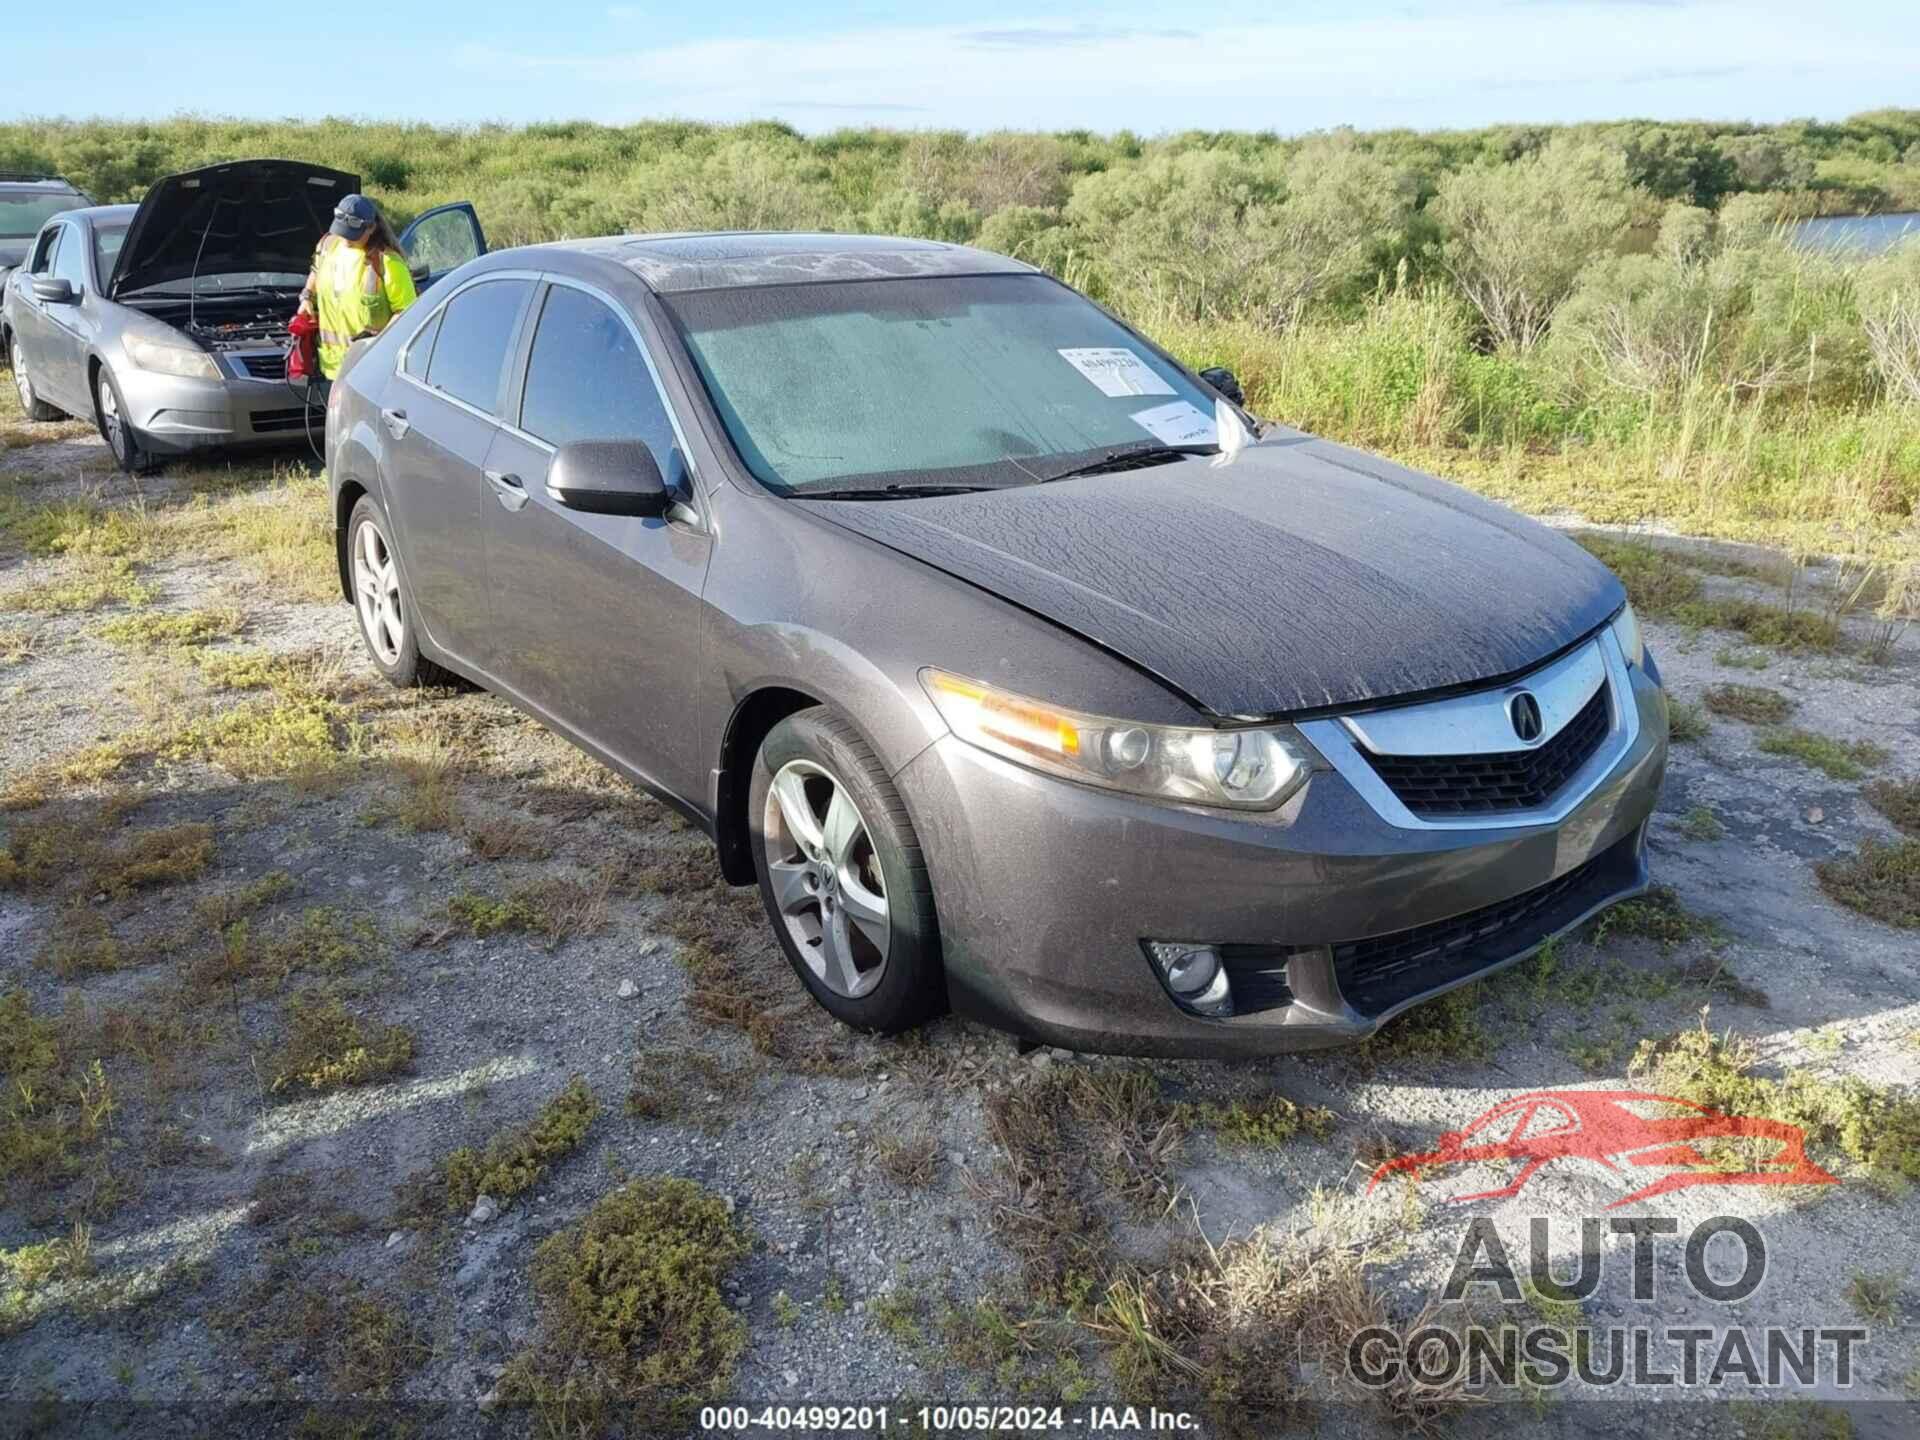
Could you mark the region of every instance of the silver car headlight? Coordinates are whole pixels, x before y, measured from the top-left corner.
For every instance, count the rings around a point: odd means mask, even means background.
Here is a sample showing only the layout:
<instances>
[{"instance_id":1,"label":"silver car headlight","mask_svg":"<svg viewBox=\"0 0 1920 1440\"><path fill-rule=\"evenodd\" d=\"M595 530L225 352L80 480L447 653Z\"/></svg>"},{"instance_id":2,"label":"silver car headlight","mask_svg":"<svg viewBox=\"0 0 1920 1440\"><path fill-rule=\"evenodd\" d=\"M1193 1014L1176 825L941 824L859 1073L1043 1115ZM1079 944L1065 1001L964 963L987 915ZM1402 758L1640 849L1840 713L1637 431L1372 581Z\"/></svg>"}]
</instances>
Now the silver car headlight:
<instances>
[{"instance_id":1,"label":"silver car headlight","mask_svg":"<svg viewBox=\"0 0 1920 1440\"><path fill-rule=\"evenodd\" d=\"M1635 666L1642 666L1644 659L1644 643L1636 613L1630 602L1623 606L1611 623L1611 628L1628 663Z\"/></svg>"},{"instance_id":2,"label":"silver car headlight","mask_svg":"<svg viewBox=\"0 0 1920 1440\"><path fill-rule=\"evenodd\" d=\"M1274 809L1304 784L1313 767L1311 749L1290 727L1227 730L1151 725L1068 710L929 667L921 671L922 684L944 720L961 740L1021 765L1083 783L1154 798L1246 809Z\"/></svg>"},{"instance_id":3,"label":"silver car headlight","mask_svg":"<svg viewBox=\"0 0 1920 1440\"><path fill-rule=\"evenodd\" d=\"M142 370L184 378L219 380L220 373L211 356L194 346L170 343L145 336L129 334L123 341L128 358Z\"/></svg>"}]
</instances>

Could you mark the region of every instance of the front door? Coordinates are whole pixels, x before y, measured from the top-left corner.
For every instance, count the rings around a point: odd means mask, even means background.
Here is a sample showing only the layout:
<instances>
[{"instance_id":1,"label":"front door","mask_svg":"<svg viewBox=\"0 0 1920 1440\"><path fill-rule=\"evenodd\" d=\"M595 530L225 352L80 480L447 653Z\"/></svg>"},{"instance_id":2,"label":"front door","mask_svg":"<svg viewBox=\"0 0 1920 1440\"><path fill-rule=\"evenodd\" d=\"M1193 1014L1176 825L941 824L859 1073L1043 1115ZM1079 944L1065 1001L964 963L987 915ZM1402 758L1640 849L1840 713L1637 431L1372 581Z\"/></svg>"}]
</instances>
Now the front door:
<instances>
[{"instance_id":1,"label":"front door","mask_svg":"<svg viewBox=\"0 0 1920 1440\"><path fill-rule=\"evenodd\" d=\"M665 790L696 802L704 794L705 767L693 718L694 687L701 657L700 597L712 544L697 512L689 470L633 324L610 300L556 279L540 301L514 427L501 429L487 460L486 535L491 620L487 667L527 704ZM596 439L640 440L648 445L668 482L689 502L669 519L583 514L562 506L546 491L546 474L556 448L569 442Z\"/></svg>"},{"instance_id":2,"label":"front door","mask_svg":"<svg viewBox=\"0 0 1920 1440\"><path fill-rule=\"evenodd\" d=\"M418 290L423 292L458 266L487 253L485 234L471 202L456 202L428 210L414 220L398 237L399 246L406 258Z\"/></svg>"},{"instance_id":3,"label":"front door","mask_svg":"<svg viewBox=\"0 0 1920 1440\"><path fill-rule=\"evenodd\" d=\"M408 342L400 366L382 394L381 421L387 436L386 499L401 548L404 574L425 634L450 661L481 664L487 617L484 563L484 463L496 435L504 385L523 315L535 287L530 278L485 279L463 289Z\"/></svg>"}]
</instances>

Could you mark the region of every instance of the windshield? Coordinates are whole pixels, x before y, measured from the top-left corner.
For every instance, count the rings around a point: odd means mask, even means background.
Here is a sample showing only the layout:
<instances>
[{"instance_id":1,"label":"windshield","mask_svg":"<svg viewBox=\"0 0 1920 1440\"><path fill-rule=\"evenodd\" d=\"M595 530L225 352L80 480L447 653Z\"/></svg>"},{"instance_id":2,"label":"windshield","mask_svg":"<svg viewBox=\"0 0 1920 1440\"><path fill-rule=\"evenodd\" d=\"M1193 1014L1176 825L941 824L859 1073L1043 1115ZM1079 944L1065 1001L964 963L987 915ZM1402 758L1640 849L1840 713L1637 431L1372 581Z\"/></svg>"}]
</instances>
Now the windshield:
<instances>
[{"instance_id":1,"label":"windshield","mask_svg":"<svg viewBox=\"0 0 1920 1440\"><path fill-rule=\"evenodd\" d=\"M95 275L105 278L111 276L128 231L128 223L122 222L109 224L96 223L94 227Z\"/></svg>"},{"instance_id":2,"label":"windshield","mask_svg":"<svg viewBox=\"0 0 1920 1440\"><path fill-rule=\"evenodd\" d=\"M83 205L83 198L72 193L40 193L26 194L0 194L0 239L27 239L36 235L46 221L56 215Z\"/></svg>"},{"instance_id":3,"label":"windshield","mask_svg":"<svg viewBox=\"0 0 1920 1440\"><path fill-rule=\"evenodd\" d=\"M911 482L1022 484L1060 466L1032 463L1126 447L1214 445L1214 397L1089 302L1046 277L1016 275L909 279L727 289L661 296L679 326L733 443L757 479L786 494Z\"/></svg>"}]
</instances>

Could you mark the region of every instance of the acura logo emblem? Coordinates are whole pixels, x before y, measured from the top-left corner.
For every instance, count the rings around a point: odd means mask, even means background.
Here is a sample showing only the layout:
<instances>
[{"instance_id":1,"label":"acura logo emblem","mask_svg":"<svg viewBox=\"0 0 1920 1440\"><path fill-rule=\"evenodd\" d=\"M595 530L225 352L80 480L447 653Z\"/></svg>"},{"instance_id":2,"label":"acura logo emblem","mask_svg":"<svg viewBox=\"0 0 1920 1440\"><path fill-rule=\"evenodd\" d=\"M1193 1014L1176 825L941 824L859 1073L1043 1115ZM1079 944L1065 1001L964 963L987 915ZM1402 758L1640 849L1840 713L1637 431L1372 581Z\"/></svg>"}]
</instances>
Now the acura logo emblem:
<instances>
[{"instance_id":1,"label":"acura logo emblem","mask_svg":"<svg viewBox=\"0 0 1920 1440\"><path fill-rule=\"evenodd\" d=\"M1522 742L1532 744L1541 738L1544 726L1540 705L1533 694L1523 690L1513 695L1508 704L1508 712L1514 732Z\"/></svg>"}]
</instances>

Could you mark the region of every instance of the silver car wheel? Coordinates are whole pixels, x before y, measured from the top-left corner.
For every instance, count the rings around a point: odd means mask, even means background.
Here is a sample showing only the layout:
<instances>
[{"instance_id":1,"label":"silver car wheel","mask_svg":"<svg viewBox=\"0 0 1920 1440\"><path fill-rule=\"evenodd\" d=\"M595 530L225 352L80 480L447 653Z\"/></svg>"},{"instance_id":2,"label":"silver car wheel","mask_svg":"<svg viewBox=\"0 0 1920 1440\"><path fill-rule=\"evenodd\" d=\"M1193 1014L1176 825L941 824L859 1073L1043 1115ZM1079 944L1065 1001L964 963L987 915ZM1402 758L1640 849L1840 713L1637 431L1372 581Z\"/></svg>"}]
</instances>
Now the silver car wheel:
<instances>
[{"instance_id":1,"label":"silver car wheel","mask_svg":"<svg viewBox=\"0 0 1920 1440\"><path fill-rule=\"evenodd\" d=\"M36 397L28 374L19 340L15 338L11 345L10 360L22 409L30 418L36 406Z\"/></svg>"},{"instance_id":2,"label":"silver car wheel","mask_svg":"<svg viewBox=\"0 0 1920 1440\"><path fill-rule=\"evenodd\" d=\"M97 383L97 396L103 429L110 447L117 458L125 454L124 432L123 423L113 385L102 370Z\"/></svg>"},{"instance_id":3,"label":"silver car wheel","mask_svg":"<svg viewBox=\"0 0 1920 1440\"><path fill-rule=\"evenodd\" d=\"M355 535L353 551L353 576L357 607L368 642L378 660L388 668L398 665L406 634L400 593L398 567L386 538L375 522L364 521Z\"/></svg>"},{"instance_id":4,"label":"silver car wheel","mask_svg":"<svg viewBox=\"0 0 1920 1440\"><path fill-rule=\"evenodd\" d=\"M884 975L891 939L890 913L880 865L868 827L845 784L820 764L796 758L778 770L768 791L763 827L769 881L782 922L813 975L837 995L856 999L873 991Z\"/></svg>"}]
</instances>

